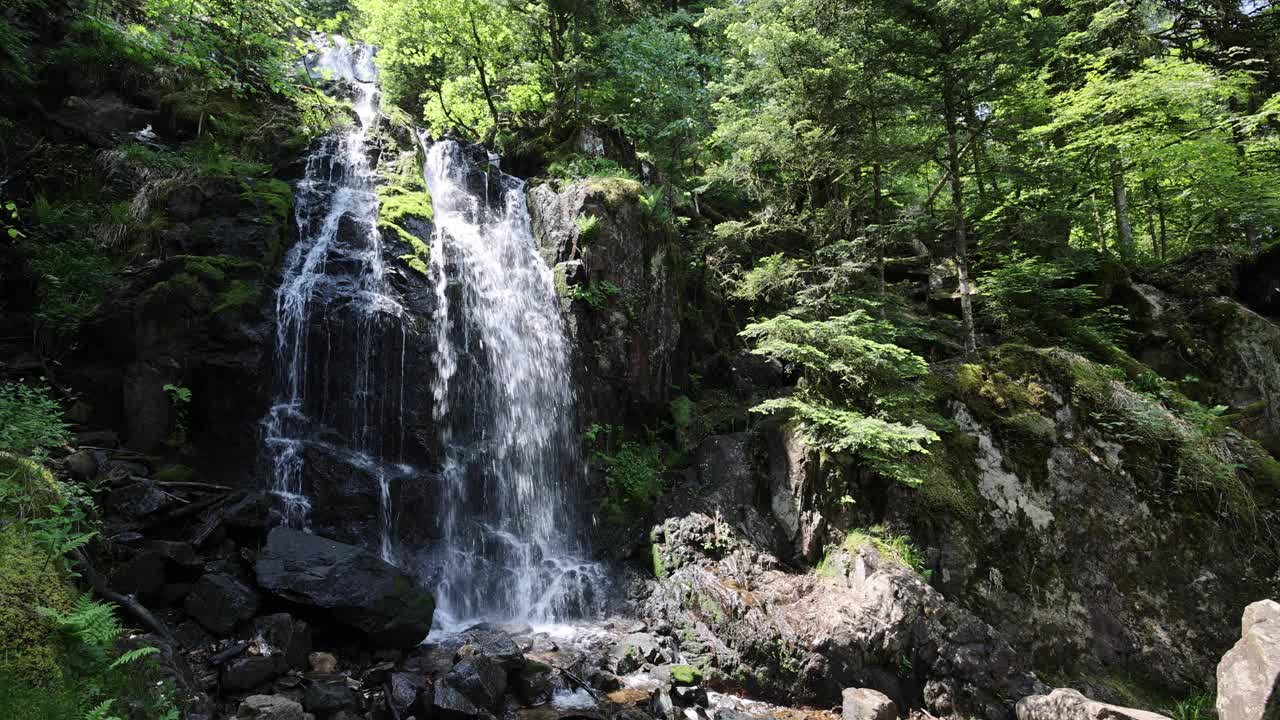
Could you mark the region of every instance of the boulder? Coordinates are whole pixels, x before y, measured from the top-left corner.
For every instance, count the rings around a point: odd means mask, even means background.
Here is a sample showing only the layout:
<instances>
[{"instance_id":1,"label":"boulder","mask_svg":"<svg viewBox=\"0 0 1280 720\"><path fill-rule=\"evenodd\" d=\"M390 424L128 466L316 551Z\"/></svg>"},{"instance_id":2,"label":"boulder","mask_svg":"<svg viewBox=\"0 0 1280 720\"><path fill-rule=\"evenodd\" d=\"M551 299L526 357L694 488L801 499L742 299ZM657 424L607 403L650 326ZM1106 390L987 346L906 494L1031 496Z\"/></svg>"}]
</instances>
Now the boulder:
<instances>
[{"instance_id":1,"label":"boulder","mask_svg":"<svg viewBox=\"0 0 1280 720\"><path fill-rule=\"evenodd\" d=\"M1076 690L1059 688L1046 695L1037 695L1025 697L1016 704L1016 715L1018 720L1170 720L1166 716L1152 712L1121 707L1091 700Z\"/></svg>"},{"instance_id":2,"label":"boulder","mask_svg":"<svg viewBox=\"0 0 1280 720\"><path fill-rule=\"evenodd\" d=\"M224 574L206 574L199 579L192 588L184 603L186 613L215 635L228 636L239 623L253 617L258 607L259 601L255 592L231 576Z\"/></svg>"},{"instance_id":3,"label":"boulder","mask_svg":"<svg viewBox=\"0 0 1280 720\"><path fill-rule=\"evenodd\" d=\"M354 708L356 701L355 696L344 675L320 675L314 674L309 676L305 688L302 707L308 712L323 716L339 711Z\"/></svg>"},{"instance_id":4,"label":"boulder","mask_svg":"<svg viewBox=\"0 0 1280 720\"><path fill-rule=\"evenodd\" d=\"M337 659L333 654L325 652L313 652L308 655L308 662L312 672L321 673L332 673L336 671L337 667Z\"/></svg>"},{"instance_id":5,"label":"boulder","mask_svg":"<svg viewBox=\"0 0 1280 720\"><path fill-rule=\"evenodd\" d=\"M1217 695L1216 708L1220 720L1260 720L1280 717L1280 604L1269 599L1250 604L1243 613L1241 638L1222 658L1217 669Z\"/></svg>"},{"instance_id":6,"label":"boulder","mask_svg":"<svg viewBox=\"0 0 1280 720\"><path fill-rule=\"evenodd\" d=\"M507 672L497 660L483 656L463 657L443 679L444 684L459 693L478 708L494 709L500 706L507 689Z\"/></svg>"},{"instance_id":7,"label":"boulder","mask_svg":"<svg viewBox=\"0 0 1280 720\"><path fill-rule=\"evenodd\" d=\"M274 695L255 695L246 698L240 705L236 717L240 720L304 720L303 707L298 703L285 697Z\"/></svg>"},{"instance_id":8,"label":"boulder","mask_svg":"<svg viewBox=\"0 0 1280 720\"><path fill-rule=\"evenodd\" d=\"M455 717L459 716L474 717L487 714L485 710L474 703L460 691L452 686L442 677L436 680L432 688L432 708L433 714L443 717Z\"/></svg>"},{"instance_id":9,"label":"boulder","mask_svg":"<svg viewBox=\"0 0 1280 720\"><path fill-rule=\"evenodd\" d=\"M310 626L304 621L296 619L286 613L277 613L258 618L254 624L254 635L264 646L263 650L267 653L280 657L288 668L299 670L307 669L312 640ZM334 668L330 668L327 672L332 672Z\"/></svg>"},{"instance_id":10,"label":"boulder","mask_svg":"<svg viewBox=\"0 0 1280 720\"><path fill-rule=\"evenodd\" d=\"M111 574L113 587L120 592L137 596L145 600L153 599L161 590L166 581L164 557L158 553L150 551L142 551L115 569Z\"/></svg>"},{"instance_id":11,"label":"boulder","mask_svg":"<svg viewBox=\"0 0 1280 720\"><path fill-rule=\"evenodd\" d=\"M275 658L266 656L246 656L233 659L222 666L220 674L221 684L224 689L233 691L244 690L250 690L266 683L278 674L279 664Z\"/></svg>"},{"instance_id":12,"label":"boulder","mask_svg":"<svg viewBox=\"0 0 1280 720\"><path fill-rule=\"evenodd\" d=\"M509 671L517 670L525 665L525 658L520 648L509 634L481 626L469 630L460 635L465 643L457 650L455 659L459 660L466 657L479 656L490 658Z\"/></svg>"},{"instance_id":13,"label":"boulder","mask_svg":"<svg viewBox=\"0 0 1280 720\"><path fill-rule=\"evenodd\" d=\"M898 720L898 709L896 703L887 696L876 690L865 688L849 688L842 691L842 711L841 720Z\"/></svg>"},{"instance_id":14,"label":"boulder","mask_svg":"<svg viewBox=\"0 0 1280 720\"><path fill-rule=\"evenodd\" d=\"M387 700L392 709L394 717L410 717L419 706L421 694L425 688L424 677L418 673L396 672L391 674L387 681Z\"/></svg>"},{"instance_id":15,"label":"boulder","mask_svg":"<svg viewBox=\"0 0 1280 720\"><path fill-rule=\"evenodd\" d=\"M99 465L93 450L81 449L64 458L64 465L68 473L78 480L90 480L97 474Z\"/></svg>"},{"instance_id":16,"label":"boulder","mask_svg":"<svg viewBox=\"0 0 1280 720\"><path fill-rule=\"evenodd\" d=\"M289 602L327 612L337 621L364 635L376 644L394 647L411 647L421 642L431 626L434 604L431 594L418 586L412 577L363 549L288 528L278 527L271 531L256 565L257 583L267 591Z\"/></svg>"}]
</instances>

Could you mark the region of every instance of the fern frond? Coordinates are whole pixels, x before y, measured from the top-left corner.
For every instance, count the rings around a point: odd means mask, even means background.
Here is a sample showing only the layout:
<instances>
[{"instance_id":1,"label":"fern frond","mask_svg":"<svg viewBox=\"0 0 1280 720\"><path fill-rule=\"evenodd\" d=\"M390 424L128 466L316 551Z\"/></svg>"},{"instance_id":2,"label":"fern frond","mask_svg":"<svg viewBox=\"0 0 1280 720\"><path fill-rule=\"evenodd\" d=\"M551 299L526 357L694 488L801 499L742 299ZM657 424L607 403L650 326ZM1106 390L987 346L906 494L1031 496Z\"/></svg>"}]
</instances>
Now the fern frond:
<instances>
[{"instance_id":1,"label":"fern frond","mask_svg":"<svg viewBox=\"0 0 1280 720\"><path fill-rule=\"evenodd\" d=\"M158 648L151 646L144 646L126 652L122 654L114 661L110 664L110 668L113 669L134 663L141 659L159 653Z\"/></svg>"}]
</instances>

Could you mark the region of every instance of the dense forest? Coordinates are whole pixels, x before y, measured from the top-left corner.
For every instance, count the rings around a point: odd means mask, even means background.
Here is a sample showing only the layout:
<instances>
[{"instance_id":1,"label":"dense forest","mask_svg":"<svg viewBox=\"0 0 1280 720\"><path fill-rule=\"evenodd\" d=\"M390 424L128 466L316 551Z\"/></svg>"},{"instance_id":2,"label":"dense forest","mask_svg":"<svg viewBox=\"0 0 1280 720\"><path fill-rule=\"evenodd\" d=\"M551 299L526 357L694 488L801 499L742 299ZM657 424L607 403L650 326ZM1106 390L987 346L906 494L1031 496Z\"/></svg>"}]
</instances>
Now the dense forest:
<instances>
[{"instance_id":1,"label":"dense forest","mask_svg":"<svg viewBox=\"0 0 1280 720\"><path fill-rule=\"evenodd\" d=\"M592 541L611 562L646 571L648 614L712 686L793 705L831 707L825 676L853 666L815 643L742 631L754 600L729 613L703 595L742 547L770 548L764 571L853 578L852 558L869 547L1004 637L1040 680L1189 720L1213 717L1213 663L1237 639L1242 608L1277 592L1280 461L1280 4L1256 0L9 0L0 11L0 547L0 716L18 718L232 718L226 670L215 669L218 702L195 712L181 673L233 647L202 619L203 656L169 630L187 595L213 575L239 577L266 541L229 519L233 500L197 495L259 488L259 426L273 345L282 265L308 224L299 200L324 139L368 124L378 218L397 293L448 301L430 227L438 212L423 167L433 140L479 147L485 201L499 169L528 183L534 234L554 274L573 351ZM924 716L1009 717L1021 679L988 683L940 669L942 651L893 648L891 697ZM731 495L781 524L776 548L706 503L718 464L766 479ZM377 119L363 118L351 88L374 77L337 78L319 59L337 37L376 48ZM422 320L399 334L399 455L442 413L405 407ZM404 718L378 680L350 705L316 711L322 719ZM192 508L181 520L134 517L127 509L144 483L158 504ZM142 591L145 554L183 589ZM175 559L177 541L194 546L205 560ZM434 317L405 301L406 315Z\"/></svg>"}]
</instances>

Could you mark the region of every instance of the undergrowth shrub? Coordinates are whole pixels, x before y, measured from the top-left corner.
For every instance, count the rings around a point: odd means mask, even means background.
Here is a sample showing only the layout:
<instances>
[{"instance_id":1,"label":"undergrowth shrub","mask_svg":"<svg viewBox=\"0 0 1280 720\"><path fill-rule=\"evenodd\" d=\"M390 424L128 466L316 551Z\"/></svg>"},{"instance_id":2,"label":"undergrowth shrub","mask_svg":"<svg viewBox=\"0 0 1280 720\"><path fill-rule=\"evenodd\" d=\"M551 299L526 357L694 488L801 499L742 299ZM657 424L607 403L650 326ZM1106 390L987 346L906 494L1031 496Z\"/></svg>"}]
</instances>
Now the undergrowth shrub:
<instances>
[{"instance_id":1,"label":"undergrowth shrub","mask_svg":"<svg viewBox=\"0 0 1280 720\"><path fill-rule=\"evenodd\" d=\"M887 477L911 485L921 481L913 460L928 452L927 446L939 437L921 422L922 409L930 400L922 380L929 370L923 358L893 342L896 332L889 323L872 318L864 309L856 311L822 320L810 320L788 313L749 325L741 334L753 344L753 353L773 358L793 368L802 376L791 394L767 400L753 408L756 413L788 415L807 444L847 457Z\"/></svg>"}]
</instances>

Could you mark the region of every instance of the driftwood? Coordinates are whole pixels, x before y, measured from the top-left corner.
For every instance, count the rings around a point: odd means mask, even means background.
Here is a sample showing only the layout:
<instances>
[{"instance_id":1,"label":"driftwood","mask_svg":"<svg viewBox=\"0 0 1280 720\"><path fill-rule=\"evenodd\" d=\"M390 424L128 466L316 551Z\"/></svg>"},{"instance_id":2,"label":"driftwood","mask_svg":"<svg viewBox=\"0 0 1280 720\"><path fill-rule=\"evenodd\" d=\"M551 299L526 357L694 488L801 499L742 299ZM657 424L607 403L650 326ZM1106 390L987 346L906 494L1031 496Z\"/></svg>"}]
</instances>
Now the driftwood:
<instances>
[{"instance_id":1,"label":"driftwood","mask_svg":"<svg viewBox=\"0 0 1280 720\"><path fill-rule=\"evenodd\" d=\"M596 702L600 702L600 698L596 691L580 678L565 667L553 665L553 667L569 679L575 685L586 691Z\"/></svg>"},{"instance_id":2,"label":"driftwood","mask_svg":"<svg viewBox=\"0 0 1280 720\"><path fill-rule=\"evenodd\" d=\"M133 598L110 589L105 580L95 569L85 553L78 548L73 554L83 576L87 579L97 595L103 599L120 607L151 632L160 636L177 648L178 644L174 636L166 624L157 618L148 610Z\"/></svg>"}]
</instances>

